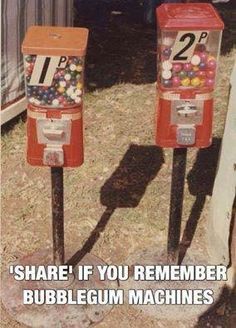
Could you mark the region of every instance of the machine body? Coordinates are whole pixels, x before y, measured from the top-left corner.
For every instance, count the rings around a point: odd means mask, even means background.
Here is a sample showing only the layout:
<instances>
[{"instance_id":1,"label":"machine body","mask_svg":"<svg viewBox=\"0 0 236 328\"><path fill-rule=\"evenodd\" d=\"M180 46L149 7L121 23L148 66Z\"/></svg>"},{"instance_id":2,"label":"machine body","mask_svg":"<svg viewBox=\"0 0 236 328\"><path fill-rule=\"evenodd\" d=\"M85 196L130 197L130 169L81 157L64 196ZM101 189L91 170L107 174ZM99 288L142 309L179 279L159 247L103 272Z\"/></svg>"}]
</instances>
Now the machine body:
<instances>
[{"instance_id":1,"label":"machine body","mask_svg":"<svg viewBox=\"0 0 236 328\"><path fill-rule=\"evenodd\" d=\"M26 92L28 100L27 117L27 160L29 164L38 166L73 167L80 166L83 162L84 153L83 148L83 82L84 62L87 44L88 30L83 28L70 28L43 26L32 26L28 30L22 46L24 56Z\"/></svg>"},{"instance_id":2,"label":"machine body","mask_svg":"<svg viewBox=\"0 0 236 328\"><path fill-rule=\"evenodd\" d=\"M157 103L156 140L157 145L164 147L178 148L185 147L207 147L211 144L212 136L213 102L213 94L216 77L216 72L222 32L224 26L222 21L211 4L194 4L164 4L157 8L158 36L158 63L157 92L158 96Z\"/></svg>"}]
</instances>

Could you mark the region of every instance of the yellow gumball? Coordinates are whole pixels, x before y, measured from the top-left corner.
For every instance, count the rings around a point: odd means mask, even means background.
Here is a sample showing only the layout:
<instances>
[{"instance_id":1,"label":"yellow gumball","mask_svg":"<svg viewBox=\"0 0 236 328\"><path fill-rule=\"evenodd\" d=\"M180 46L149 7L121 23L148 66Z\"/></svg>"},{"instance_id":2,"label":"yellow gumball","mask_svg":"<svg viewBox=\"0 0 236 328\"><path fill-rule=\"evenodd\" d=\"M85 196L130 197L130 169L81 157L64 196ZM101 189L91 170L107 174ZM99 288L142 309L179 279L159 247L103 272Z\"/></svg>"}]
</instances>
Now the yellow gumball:
<instances>
[{"instance_id":1,"label":"yellow gumball","mask_svg":"<svg viewBox=\"0 0 236 328\"><path fill-rule=\"evenodd\" d=\"M185 79L181 80L181 85L185 87L189 86L190 84L190 79L188 78L183 78Z\"/></svg>"},{"instance_id":2,"label":"yellow gumball","mask_svg":"<svg viewBox=\"0 0 236 328\"><path fill-rule=\"evenodd\" d=\"M198 77L194 77L196 78L191 79L191 85L195 87L200 85L201 82L199 78Z\"/></svg>"},{"instance_id":3,"label":"yellow gumball","mask_svg":"<svg viewBox=\"0 0 236 328\"><path fill-rule=\"evenodd\" d=\"M208 55L207 61L214 60L216 60L215 57L210 55L209 57Z\"/></svg>"},{"instance_id":4,"label":"yellow gumball","mask_svg":"<svg viewBox=\"0 0 236 328\"><path fill-rule=\"evenodd\" d=\"M200 85L202 88L205 84L205 79L201 79L200 81Z\"/></svg>"},{"instance_id":5,"label":"yellow gumball","mask_svg":"<svg viewBox=\"0 0 236 328\"><path fill-rule=\"evenodd\" d=\"M83 68L81 65L77 65L76 67L76 71L81 72L82 72Z\"/></svg>"},{"instance_id":6,"label":"yellow gumball","mask_svg":"<svg viewBox=\"0 0 236 328\"><path fill-rule=\"evenodd\" d=\"M57 89L59 91L57 92L64 93L65 89L64 87L60 87Z\"/></svg>"},{"instance_id":7,"label":"yellow gumball","mask_svg":"<svg viewBox=\"0 0 236 328\"><path fill-rule=\"evenodd\" d=\"M82 89L83 87L82 83L80 82L78 82L76 86L78 90L79 89Z\"/></svg>"}]
</instances>

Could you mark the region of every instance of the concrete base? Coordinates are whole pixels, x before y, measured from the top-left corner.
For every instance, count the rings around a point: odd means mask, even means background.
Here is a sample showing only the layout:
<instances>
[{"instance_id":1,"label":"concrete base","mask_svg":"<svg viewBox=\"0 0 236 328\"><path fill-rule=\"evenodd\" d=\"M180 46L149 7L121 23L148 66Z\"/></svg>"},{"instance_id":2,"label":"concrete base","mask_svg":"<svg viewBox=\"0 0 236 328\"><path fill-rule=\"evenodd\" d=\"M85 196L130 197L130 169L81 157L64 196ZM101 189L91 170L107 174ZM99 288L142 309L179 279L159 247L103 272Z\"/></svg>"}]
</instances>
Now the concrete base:
<instances>
[{"instance_id":1,"label":"concrete base","mask_svg":"<svg viewBox=\"0 0 236 328\"><path fill-rule=\"evenodd\" d=\"M57 282L31 281L16 281L13 276L7 272L4 273L2 279L2 301L6 309L15 320L30 327L48 327L52 328L57 327L69 327L84 328L93 326L103 320L105 316L111 311L112 305L23 305L23 290L26 289L36 290L49 289L64 289L73 290L73 295L77 289L100 289L115 288L117 287L117 283L106 281L100 281L97 270L95 270L89 281L79 281L75 278L78 265L93 265L94 267L98 265L106 265L103 261L95 256L87 254L74 269L74 273L67 282ZM23 258L16 263L18 265L52 265L52 250L48 250L39 251Z\"/></svg>"}]
</instances>

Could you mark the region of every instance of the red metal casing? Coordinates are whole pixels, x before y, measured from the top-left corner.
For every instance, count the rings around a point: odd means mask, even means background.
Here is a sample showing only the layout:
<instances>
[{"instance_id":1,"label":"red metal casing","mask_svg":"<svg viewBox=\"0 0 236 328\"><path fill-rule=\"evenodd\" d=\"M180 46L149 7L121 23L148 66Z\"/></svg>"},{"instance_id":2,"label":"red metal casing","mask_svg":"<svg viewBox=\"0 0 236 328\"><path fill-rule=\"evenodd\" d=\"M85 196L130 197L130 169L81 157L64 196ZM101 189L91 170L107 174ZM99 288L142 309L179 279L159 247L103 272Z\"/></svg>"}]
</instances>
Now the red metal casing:
<instances>
[{"instance_id":1,"label":"red metal casing","mask_svg":"<svg viewBox=\"0 0 236 328\"><path fill-rule=\"evenodd\" d=\"M73 167L80 166L83 162L84 158L83 141L83 122L82 118L83 100L83 83L85 58L88 35L88 30L84 28L78 28L47 26L31 26L28 30L22 45L22 51L24 55L26 95L28 99L27 117L27 160L30 165L57 167Z\"/></svg>"},{"instance_id":2,"label":"red metal casing","mask_svg":"<svg viewBox=\"0 0 236 328\"><path fill-rule=\"evenodd\" d=\"M222 21L213 6L209 4L197 3L199 4L164 4L157 8L158 38L158 67L157 90L156 143L158 146L175 148L188 147L196 147L200 148L207 147L212 143L213 95L216 70L216 66L218 59L221 37L221 32L224 26Z\"/></svg>"},{"instance_id":3,"label":"red metal casing","mask_svg":"<svg viewBox=\"0 0 236 328\"><path fill-rule=\"evenodd\" d=\"M29 104L27 110L27 134L28 138L27 147L27 160L29 164L36 166L53 166L74 167L82 165L84 160L83 137L83 127L82 106L63 109L55 109L41 108ZM53 122L65 121L70 122L69 131L64 131L63 133L69 133L67 144L62 144L63 156L64 158L63 165L57 157L57 153L52 156L46 159L47 164L44 164L44 151L47 146L47 142L41 143L40 140L39 121L47 120ZM45 138L43 141L47 141Z\"/></svg>"}]
</instances>

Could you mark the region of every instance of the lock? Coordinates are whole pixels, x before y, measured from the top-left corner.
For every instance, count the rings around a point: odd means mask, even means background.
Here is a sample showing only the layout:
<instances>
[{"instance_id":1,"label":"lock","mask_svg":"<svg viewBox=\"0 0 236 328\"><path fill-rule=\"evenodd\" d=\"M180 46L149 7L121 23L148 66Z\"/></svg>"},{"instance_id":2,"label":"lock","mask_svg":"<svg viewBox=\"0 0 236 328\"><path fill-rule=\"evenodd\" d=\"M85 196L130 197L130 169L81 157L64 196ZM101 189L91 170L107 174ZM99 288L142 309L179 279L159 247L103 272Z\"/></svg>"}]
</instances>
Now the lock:
<instances>
[{"instance_id":1,"label":"lock","mask_svg":"<svg viewBox=\"0 0 236 328\"><path fill-rule=\"evenodd\" d=\"M88 30L84 28L70 28L50 26L33 26L28 29L22 45L22 50L24 57L26 95L28 100L27 117L27 160L29 164L40 166L73 167L82 165L83 161L83 122L82 118L83 110L83 78L84 66L88 35Z\"/></svg>"},{"instance_id":2,"label":"lock","mask_svg":"<svg viewBox=\"0 0 236 328\"><path fill-rule=\"evenodd\" d=\"M190 4L163 4L157 8L158 38L157 60L158 64L157 89L157 98L156 145L163 147L181 148L182 147L207 147L211 144L212 138L213 95L216 77L216 71L219 58L219 54L222 32L224 25L221 19L213 6L209 4L199 3L192 3Z\"/></svg>"},{"instance_id":3,"label":"lock","mask_svg":"<svg viewBox=\"0 0 236 328\"><path fill-rule=\"evenodd\" d=\"M194 125L182 125L177 126L177 144L179 145L183 145L187 146L192 145L195 143L196 131L196 127L195 129Z\"/></svg>"}]
</instances>

